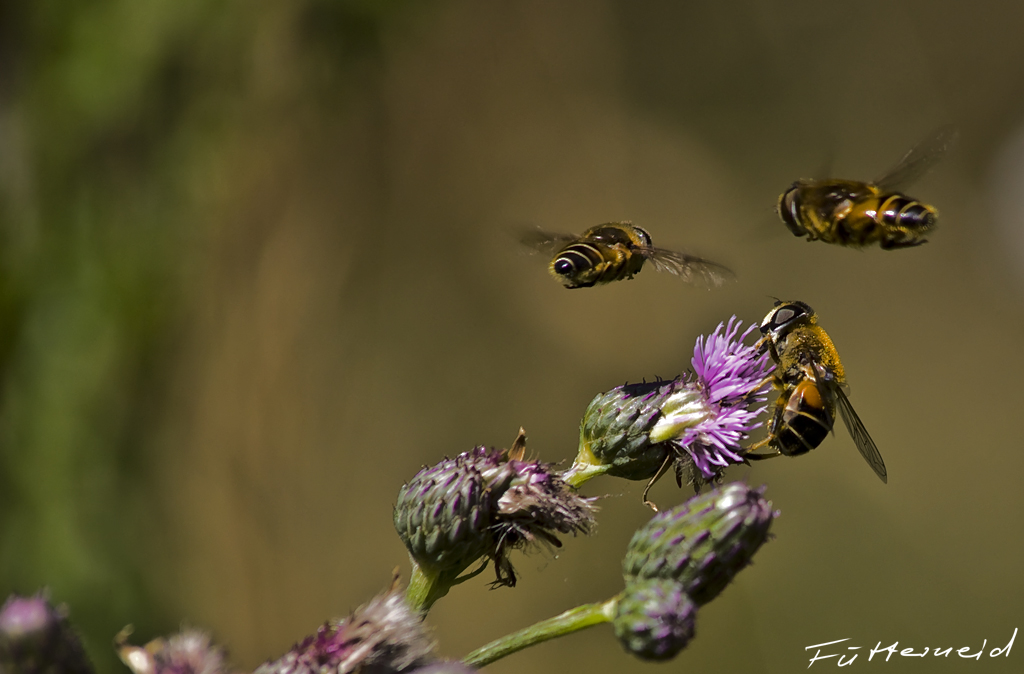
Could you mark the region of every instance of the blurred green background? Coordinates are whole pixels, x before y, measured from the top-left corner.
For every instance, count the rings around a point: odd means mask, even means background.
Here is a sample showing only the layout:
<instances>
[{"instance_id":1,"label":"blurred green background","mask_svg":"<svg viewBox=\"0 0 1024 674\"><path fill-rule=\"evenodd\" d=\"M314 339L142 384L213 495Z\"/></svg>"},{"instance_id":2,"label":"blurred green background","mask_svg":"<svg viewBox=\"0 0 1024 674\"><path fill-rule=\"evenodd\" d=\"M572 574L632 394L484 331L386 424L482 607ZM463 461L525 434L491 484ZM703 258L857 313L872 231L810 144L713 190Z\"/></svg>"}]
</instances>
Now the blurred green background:
<instances>
[{"instance_id":1,"label":"blurred green background","mask_svg":"<svg viewBox=\"0 0 1024 674\"><path fill-rule=\"evenodd\" d=\"M699 616L697 640L664 671L789 672L807 668L807 645L844 638L864 647L1002 646L1024 621L1022 446L1019 419L1024 369L1024 6L1020 2L751 0L736 3L605 0L501 3L344 0L94 0L84 3L0 3L0 590L26 593L45 585L70 611L101 671L123 671L109 644L120 627L134 622L137 643L189 624L208 628L245 670L278 655L328 617L344 614L388 584L392 567L409 565L390 523L396 490L422 466L481 444L507 446L523 424L540 459L567 462L575 453L579 418L593 395L628 380L674 375L688 366L694 339L731 315L759 321L775 296L811 303L844 356L854 404L883 452L891 481L879 484L841 428L814 453L733 471L729 477L764 484L782 515L753 566ZM601 478L586 489L605 498L597 536L569 541L559 554L518 555L519 587L489 591L481 578L458 588L430 614L443 653L458 657L499 635L621 588L619 560L633 530L648 519L637 485ZM838 250L794 239L771 212L779 191L831 160L835 176L870 180L934 127L957 123L961 144L912 194L941 208L940 228L926 247L897 252ZM703 254L738 271L738 283L707 293L650 270L628 283L569 292L547 276L542 261L519 252L508 230L524 224L571 231L627 218L651 230L657 244ZM602 627L517 654L489 668L496 672L643 671ZM886 672L1021 672L1024 642L1006 659L892 659ZM687 496L666 479L652 493L663 506Z\"/></svg>"}]
</instances>

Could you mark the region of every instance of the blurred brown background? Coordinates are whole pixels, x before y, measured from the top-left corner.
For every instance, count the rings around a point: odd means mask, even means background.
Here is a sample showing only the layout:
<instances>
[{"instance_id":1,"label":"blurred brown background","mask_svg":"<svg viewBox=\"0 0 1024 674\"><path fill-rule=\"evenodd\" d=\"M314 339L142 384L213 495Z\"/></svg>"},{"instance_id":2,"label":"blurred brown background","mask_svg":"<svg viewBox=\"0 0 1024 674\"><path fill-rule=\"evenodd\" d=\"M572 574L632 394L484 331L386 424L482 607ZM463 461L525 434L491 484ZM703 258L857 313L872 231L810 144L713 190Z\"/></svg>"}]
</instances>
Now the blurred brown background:
<instances>
[{"instance_id":1,"label":"blurred brown background","mask_svg":"<svg viewBox=\"0 0 1024 674\"><path fill-rule=\"evenodd\" d=\"M762 484L781 511L773 540L724 595L701 611L697 640L664 671L789 672L807 668L807 645L849 637L854 645L1001 647L1024 621L1020 411L1024 363L1024 6L1017 2L599 1L490 3L316 0L244 2L99 0L89 3L0 3L0 590L49 589L69 606L101 671L122 671L108 644L123 624L134 622L137 642L175 630L181 622L209 628L246 670L279 654L329 616L342 615L388 584L392 567L409 565L390 523L396 490L422 466L481 444L506 446L523 424L540 459L567 462L575 453L579 419L592 395L628 380L674 375L688 366L694 339L731 315L759 321L777 295L815 306L845 359L855 405L887 460L891 482L881 485L842 430L807 457L766 462L730 476ZM560 553L518 556L519 588L489 591L481 578L458 588L430 614L443 653L457 657L506 632L620 590L619 560L632 531L650 516L639 500L642 486L602 478L586 491L607 494L595 538L568 540ZM940 228L926 247L896 252L835 249L794 239L771 211L779 191L830 160L836 176L869 179L884 171L928 131L949 122L962 129L957 150L910 193L941 208ZM658 244L704 254L737 270L739 282L709 294L648 270L631 282L570 293L546 275L542 260L521 254L508 231L525 224L570 231L625 218L649 228ZM490 672L639 671L649 668L624 654L605 626L509 657ZM1020 671L1024 642L1006 659L894 659L883 666L887 672ZM666 506L687 496L666 479L653 490Z\"/></svg>"}]
</instances>

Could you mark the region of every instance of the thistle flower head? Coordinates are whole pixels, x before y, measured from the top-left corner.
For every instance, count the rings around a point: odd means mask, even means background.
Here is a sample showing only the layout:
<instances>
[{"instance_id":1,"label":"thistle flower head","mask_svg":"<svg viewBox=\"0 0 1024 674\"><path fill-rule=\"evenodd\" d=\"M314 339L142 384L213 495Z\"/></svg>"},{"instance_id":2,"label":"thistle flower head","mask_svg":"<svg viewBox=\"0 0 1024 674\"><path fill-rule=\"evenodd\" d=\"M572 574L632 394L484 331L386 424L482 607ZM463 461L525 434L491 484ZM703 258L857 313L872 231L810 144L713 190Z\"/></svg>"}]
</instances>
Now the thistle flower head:
<instances>
[{"instance_id":1,"label":"thistle flower head","mask_svg":"<svg viewBox=\"0 0 1024 674\"><path fill-rule=\"evenodd\" d=\"M715 597L727 586L738 571L750 563L753 555L767 538L771 522L777 514L762 495L763 489L753 489L742 483L735 482L694 497L677 507L657 514L633 536L622 564L627 584L640 580L657 578L677 582L698 605L703 605Z\"/></svg>"},{"instance_id":2,"label":"thistle flower head","mask_svg":"<svg viewBox=\"0 0 1024 674\"><path fill-rule=\"evenodd\" d=\"M523 460L526 435L521 435L513 451L494 450L480 447L422 470L401 489L394 512L396 529L417 565L450 583L470 565L483 557L494 561L497 585L514 585L516 578L508 556L512 550L535 542L561 546L556 534L590 533L594 525L594 500L583 498L566 486L550 464Z\"/></svg>"},{"instance_id":3,"label":"thistle flower head","mask_svg":"<svg viewBox=\"0 0 1024 674\"><path fill-rule=\"evenodd\" d=\"M254 674L345 674L356 671L389 674L411 670L432 662L433 641L428 636L418 613L409 608L394 586L390 591L376 597L353 612L348 618L329 621L277 660L265 663L256 669Z\"/></svg>"},{"instance_id":4,"label":"thistle flower head","mask_svg":"<svg viewBox=\"0 0 1024 674\"><path fill-rule=\"evenodd\" d=\"M604 472L636 481L657 476L671 462L675 468L677 480L682 484L684 476L698 491L705 483L717 481L726 466L744 462L741 444L760 423L755 418L763 411L766 392L764 383L772 367L767 354L761 354L743 342L757 326L753 324L741 333L741 322L734 317L725 324L720 324L710 336L698 338L691 361L693 372L672 381L622 386L594 397L581 422L580 449L573 467L567 475Z\"/></svg>"},{"instance_id":5,"label":"thistle flower head","mask_svg":"<svg viewBox=\"0 0 1024 674\"><path fill-rule=\"evenodd\" d=\"M616 636L627 651L644 660L661 661L671 659L691 641L694 635L697 606L677 581L658 579L646 579L629 583L617 603L613 625Z\"/></svg>"},{"instance_id":6,"label":"thistle flower head","mask_svg":"<svg viewBox=\"0 0 1024 674\"><path fill-rule=\"evenodd\" d=\"M756 348L744 344L747 337L758 328L757 324L752 324L739 335L741 323L734 315L725 325L720 324L708 338L698 337L691 362L694 373L704 389L706 397L710 403L735 402L749 393L767 376L771 369L768 352L758 355Z\"/></svg>"},{"instance_id":7,"label":"thistle flower head","mask_svg":"<svg viewBox=\"0 0 1024 674\"><path fill-rule=\"evenodd\" d=\"M68 622L66 607L53 607L42 593L31 597L10 596L0 609L0 672L16 672L20 674L48 674L52 672L71 674L91 674L93 669L76 634Z\"/></svg>"},{"instance_id":8,"label":"thistle flower head","mask_svg":"<svg viewBox=\"0 0 1024 674\"><path fill-rule=\"evenodd\" d=\"M150 642L144 647L132 646L127 643L127 638L131 632L131 628L127 627L118 634L115 640L119 656L124 664L135 674L226 674L231 671L226 663L223 649L211 643L209 635L199 630L188 629L167 638L159 638Z\"/></svg>"}]
</instances>

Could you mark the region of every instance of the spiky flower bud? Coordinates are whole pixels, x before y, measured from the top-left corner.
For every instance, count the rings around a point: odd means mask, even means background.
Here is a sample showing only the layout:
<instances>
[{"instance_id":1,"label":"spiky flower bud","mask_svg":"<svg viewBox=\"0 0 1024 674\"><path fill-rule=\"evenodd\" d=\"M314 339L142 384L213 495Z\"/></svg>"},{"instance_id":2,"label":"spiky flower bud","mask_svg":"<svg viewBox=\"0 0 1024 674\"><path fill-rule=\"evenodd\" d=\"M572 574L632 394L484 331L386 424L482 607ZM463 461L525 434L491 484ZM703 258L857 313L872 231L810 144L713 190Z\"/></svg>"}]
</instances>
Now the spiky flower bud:
<instances>
[{"instance_id":1,"label":"spiky flower bud","mask_svg":"<svg viewBox=\"0 0 1024 674\"><path fill-rule=\"evenodd\" d=\"M124 664L135 674L227 674L232 671L226 663L223 649L211 643L209 635L199 630L188 629L167 638L159 638L150 642L144 647L133 646L127 643L127 638L131 632L131 628L127 627L118 634L115 640L119 656Z\"/></svg>"},{"instance_id":2,"label":"spiky flower bud","mask_svg":"<svg viewBox=\"0 0 1024 674\"><path fill-rule=\"evenodd\" d=\"M767 538L772 520L776 515L770 502L762 497L763 489L752 489L744 483L735 482L694 497L677 507L657 514L633 536L623 562L623 569L627 584L640 580L656 578L677 581L698 605L704 605L718 595L731 581L737 572L749 563L753 555Z\"/></svg>"},{"instance_id":3,"label":"spiky flower bud","mask_svg":"<svg viewBox=\"0 0 1024 674\"><path fill-rule=\"evenodd\" d=\"M412 670L427 664L432 660L433 642L429 637L418 613L409 608L396 587L388 592L378 596L357 609L346 619L329 621L279 659L263 664L253 674L347 674L355 671L378 674L391 674Z\"/></svg>"},{"instance_id":4,"label":"spiky flower bud","mask_svg":"<svg viewBox=\"0 0 1024 674\"><path fill-rule=\"evenodd\" d=\"M412 556L420 566L442 573L457 575L469 565L487 553L490 544L489 531L491 506L484 473L500 464L500 455L478 448L451 459L446 459L431 467L425 468L401 488L393 514L396 530Z\"/></svg>"},{"instance_id":5,"label":"spiky flower bud","mask_svg":"<svg viewBox=\"0 0 1024 674\"><path fill-rule=\"evenodd\" d=\"M607 474L632 480L643 480L654 477L674 448L667 442L654 442L649 435L663 416L662 407L671 403L676 409L689 408L695 422L706 414L699 391L684 379L680 378L672 381L623 385L597 395L585 411L580 430L580 454L575 461L606 467Z\"/></svg>"},{"instance_id":6,"label":"spiky flower bud","mask_svg":"<svg viewBox=\"0 0 1024 674\"><path fill-rule=\"evenodd\" d=\"M726 324L720 324L708 338L698 337L691 363L694 372L671 381L620 386L595 397L586 410L581 424L579 453L565 479L577 485L591 475L604 473L633 480L643 480L660 476L671 464L681 485L685 478L698 491L704 484L718 480L726 466L743 462L741 443L761 423L754 420L762 412L766 391L766 378L772 367L767 354L761 354L743 342L757 325L752 325L740 334L741 322L734 317Z\"/></svg>"},{"instance_id":7,"label":"spiky flower bud","mask_svg":"<svg viewBox=\"0 0 1024 674\"><path fill-rule=\"evenodd\" d=\"M697 606L677 581L658 579L646 579L629 583L618 601L613 624L616 636L626 650L641 659L659 661L671 659L690 642L694 635Z\"/></svg>"},{"instance_id":8,"label":"spiky flower bud","mask_svg":"<svg viewBox=\"0 0 1024 674\"><path fill-rule=\"evenodd\" d=\"M494 561L498 585L515 585L515 575L508 558L510 551L533 542L561 545L555 534L589 533L594 525L592 500L581 497L565 485L549 464L521 460L526 438L522 435L520 448L512 453L480 447L422 470L401 489L394 512L396 530L418 566L449 583L478 559L488 558Z\"/></svg>"},{"instance_id":9,"label":"spiky flower bud","mask_svg":"<svg viewBox=\"0 0 1024 674\"><path fill-rule=\"evenodd\" d=\"M70 625L65 607L53 607L41 593L32 597L22 597L12 594L0 609L0 673L35 674L91 674L93 669L76 634Z\"/></svg>"}]
</instances>

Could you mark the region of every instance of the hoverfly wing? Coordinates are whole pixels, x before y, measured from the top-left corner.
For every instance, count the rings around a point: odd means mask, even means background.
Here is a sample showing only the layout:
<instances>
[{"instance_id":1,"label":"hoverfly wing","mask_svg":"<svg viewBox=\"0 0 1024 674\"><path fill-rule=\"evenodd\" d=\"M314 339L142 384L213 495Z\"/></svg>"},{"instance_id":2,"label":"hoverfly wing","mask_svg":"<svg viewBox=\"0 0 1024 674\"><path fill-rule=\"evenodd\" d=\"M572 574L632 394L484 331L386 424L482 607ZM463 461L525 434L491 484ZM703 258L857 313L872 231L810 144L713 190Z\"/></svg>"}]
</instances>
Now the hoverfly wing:
<instances>
[{"instance_id":1,"label":"hoverfly wing","mask_svg":"<svg viewBox=\"0 0 1024 674\"><path fill-rule=\"evenodd\" d=\"M955 143L959 134L958 129L953 126L944 126L934 131L910 150L897 165L880 178L874 181L873 185L879 188L884 192L891 192L907 186L924 176L945 154Z\"/></svg>"},{"instance_id":2,"label":"hoverfly wing","mask_svg":"<svg viewBox=\"0 0 1024 674\"><path fill-rule=\"evenodd\" d=\"M571 242L578 240L578 236L572 234L548 232L540 229L530 229L520 233L519 240L522 245L534 252L541 252L549 255L553 255Z\"/></svg>"},{"instance_id":3,"label":"hoverfly wing","mask_svg":"<svg viewBox=\"0 0 1024 674\"><path fill-rule=\"evenodd\" d=\"M846 426L859 451L869 465L883 482L887 484L887 472L883 460L877 447L855 411L844 391L840 387L835 388L839 410Z\"/></svg>"},{"instance_id":4,"label":"hoverfly wing","mask_svg":"<svg viewBox=\"0 0 1024 674\"><path fill-rule=\"evenodd\" d=\"M707 288L718 288L728 281L734 280L735 274L728 268L717 263L694 256L670 250L652 247L639 247L634 250L652 263L656 271L672 273L688 283Z\"/></svg>"}]
</instances>

